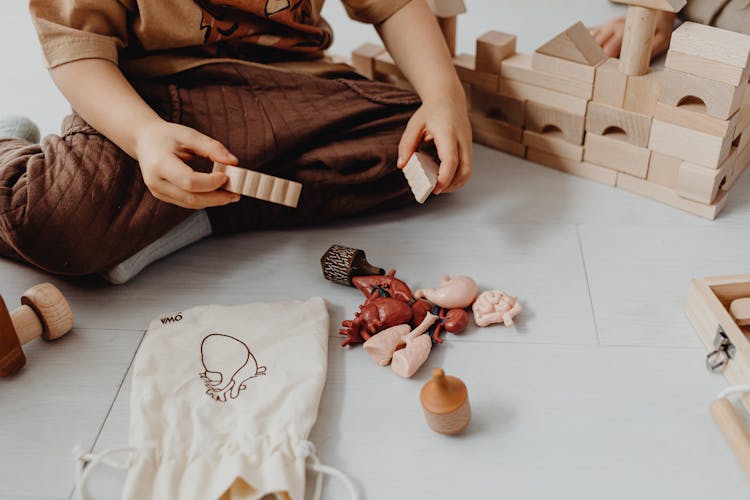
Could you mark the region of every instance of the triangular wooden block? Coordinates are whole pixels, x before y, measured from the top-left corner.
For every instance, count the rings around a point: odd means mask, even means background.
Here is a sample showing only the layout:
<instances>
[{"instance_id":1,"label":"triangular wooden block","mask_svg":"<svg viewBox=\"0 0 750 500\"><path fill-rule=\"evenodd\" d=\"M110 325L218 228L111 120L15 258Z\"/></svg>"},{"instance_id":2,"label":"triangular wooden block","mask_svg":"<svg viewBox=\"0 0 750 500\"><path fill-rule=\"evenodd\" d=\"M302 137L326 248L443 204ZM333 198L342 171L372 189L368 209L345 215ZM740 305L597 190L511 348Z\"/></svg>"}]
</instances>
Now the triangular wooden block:
<instances>
[{"instance_id":1,"label":"triangular wooden block","mask_svg":"<svg viewBox=\"0 0 750 500\"><path fill-rule=\"evenodd\" d=\"M591 66L596 66L606 60L607 57L603 50L597 43L587 28L580 21L540 47L537 52L547 55Z\"/></svg>"},{"instance_id":2,"label":"triangular wooden block","mask_svg":"<svg viewBox=\"0 0 750 500\"><path fill-rule=\"evenodd\" d=\"M615 3L637 6L639 6L656 10L678 13L686 4L688 0L611 0Z\"/></svg>"}]
</instances>

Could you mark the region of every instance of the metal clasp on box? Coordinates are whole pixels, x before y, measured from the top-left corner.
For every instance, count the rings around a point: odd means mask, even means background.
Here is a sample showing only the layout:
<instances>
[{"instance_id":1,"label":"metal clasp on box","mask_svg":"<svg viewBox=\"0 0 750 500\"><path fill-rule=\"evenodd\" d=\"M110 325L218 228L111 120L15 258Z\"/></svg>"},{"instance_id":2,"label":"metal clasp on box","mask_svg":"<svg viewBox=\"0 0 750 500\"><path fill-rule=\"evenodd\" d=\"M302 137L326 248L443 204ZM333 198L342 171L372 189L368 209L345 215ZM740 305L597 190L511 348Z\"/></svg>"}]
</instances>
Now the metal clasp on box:
<instances>
[{"instance_id":1,"label":"metal clasp on box","mask_svg":"<svg viewBox=\"0 0 750 500\"><path fill-rule=\"evenodd\" d=\"M721 326L719 326L715 337L713 343L715 350L708 354L706 358L706 366L709 371L714 372L721 372L726 366L730 359L734 358L736 351L735 347Z\"/></svg>"}]
</instances>

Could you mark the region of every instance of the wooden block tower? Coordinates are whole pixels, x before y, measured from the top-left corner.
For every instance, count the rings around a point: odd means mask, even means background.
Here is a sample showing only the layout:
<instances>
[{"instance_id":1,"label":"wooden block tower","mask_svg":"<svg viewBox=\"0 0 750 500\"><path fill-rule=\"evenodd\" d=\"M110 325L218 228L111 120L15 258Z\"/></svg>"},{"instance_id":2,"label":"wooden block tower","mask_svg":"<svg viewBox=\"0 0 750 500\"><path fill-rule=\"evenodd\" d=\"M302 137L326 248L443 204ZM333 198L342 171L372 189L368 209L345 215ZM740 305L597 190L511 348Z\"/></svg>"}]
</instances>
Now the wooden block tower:
<instances>
[{"instance_id":1,"label":"wooden block tower","mask_svg":"<svg viewBox=\"0 0 750 500\"><path fill-rule=\"evenodd\" d=\"M750 73L750 36L687 22L674 32L665 70L653 71L649 67L656 11L678 12L687 0L612 0L629 5L621 59L608 59L582 23L575 24L530 54L516 53L516 36L494 30L477 38L476 55L460 54L454 58L454 66L471 102L470 115L475 142L560 170L624 189L707 218L715 218L726 203L728 191L750 162L750 94L747 90ZM360 72L378 79L408 86L383 48L366 45L356 50L353 59Z\"/></svg>"}]
</instances>

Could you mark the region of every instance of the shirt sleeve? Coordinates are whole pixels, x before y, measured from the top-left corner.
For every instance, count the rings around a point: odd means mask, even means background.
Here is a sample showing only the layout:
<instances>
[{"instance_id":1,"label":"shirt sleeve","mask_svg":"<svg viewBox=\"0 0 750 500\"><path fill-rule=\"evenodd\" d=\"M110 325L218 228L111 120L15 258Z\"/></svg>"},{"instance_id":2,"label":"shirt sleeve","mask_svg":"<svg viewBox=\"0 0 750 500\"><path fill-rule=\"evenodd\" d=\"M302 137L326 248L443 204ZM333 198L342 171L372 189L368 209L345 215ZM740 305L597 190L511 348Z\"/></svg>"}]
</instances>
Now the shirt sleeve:
<instances>
[{"instance_id":1,"label":"shirt sleeve","mask_svg":"<svg viewBox=\"0 0 750 500\"><path fill-rule=\"evenodd\" d=\"M127 45L127 23L128 7L120 0L30 0L30 11L49 69L74 61L84 59L103 59L118 63L118 52Z\"/></svg>"},{"instance_id":2,"label":"shirt sleeve","mask_svg":"<svg viewBox=\"0 0 750 500\"><path fill-rule=\"evenodd\" d=\"M345 7L350 18L356 21L371 24L379 24L386 20L405 5L412 0L342 0Z\"/></svg>"}]
</instances>

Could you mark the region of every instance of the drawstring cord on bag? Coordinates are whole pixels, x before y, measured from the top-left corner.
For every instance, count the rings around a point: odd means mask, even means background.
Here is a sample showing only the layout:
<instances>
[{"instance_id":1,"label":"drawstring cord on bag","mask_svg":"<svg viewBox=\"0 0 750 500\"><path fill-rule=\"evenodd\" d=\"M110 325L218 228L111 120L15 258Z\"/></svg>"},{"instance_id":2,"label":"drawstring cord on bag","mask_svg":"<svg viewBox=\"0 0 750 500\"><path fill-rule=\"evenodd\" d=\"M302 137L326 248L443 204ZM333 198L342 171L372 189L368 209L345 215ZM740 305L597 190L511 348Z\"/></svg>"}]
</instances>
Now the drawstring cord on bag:
<instances>
[{"instance_id":1,"label":"drawstring cord on bag","mask_svg":"<svg viewBox=\"0 0 750 500\"><path fill-rule=\"evenodd\" d=\"M109 456L118 453L128 452L132 453L136 451L131 447L111 448L97 454L86 452L82 447L76 446L73 450L73 454L76 460L75 485L81 500L87 500L88 496L87 493L86 484L90 476L92 470L98 465L102 463L112 468L123 470L128 470L128 463L119 462L106 458Z\"/></svg>"},{"instance_id":2,"label":"drawstring cord on bag","mask_svg":"<svg viewBox=\"0 0 750 500\"><path fill-rule=\"evenodd\" d=\"M323 475L326 474L337 478L345 485L348 490L352 500L359 500L359 495L354 485L348 476L336 468L322 464L317 456L313 442L305 441L298 442L295 452L297 457L311 460L307 467L316 473L316 482L313 496L313 500L320 500L322 497L322 483Z\"/></svg>"},{"instance_id":3,"label":"drawstring cord on bag","mask_svg":"<svg viewBox=\"0 0 750 500\"><path fill-rule=\"evenodd\" d=\"M101 463L116 469L127 470L128 462L119 462L106 458L117 453L134 453L135 449L129 447L115 448L108 449L98 454L87 452L78 445L73 451L76 462L76 481L75 485L81 500L88 500L86 485L93 469ZM337 478L347 487L352 500L359 500L359 495L352 481L341 471L333 467L322 464L317 456L313 443L305 440L298 443L295 450L296 457L310 461L308 468L316 473L316 482L313 496L313 500L320 500L322 496L322 482L324 473Z\"/></svg>"}]
</instances>

